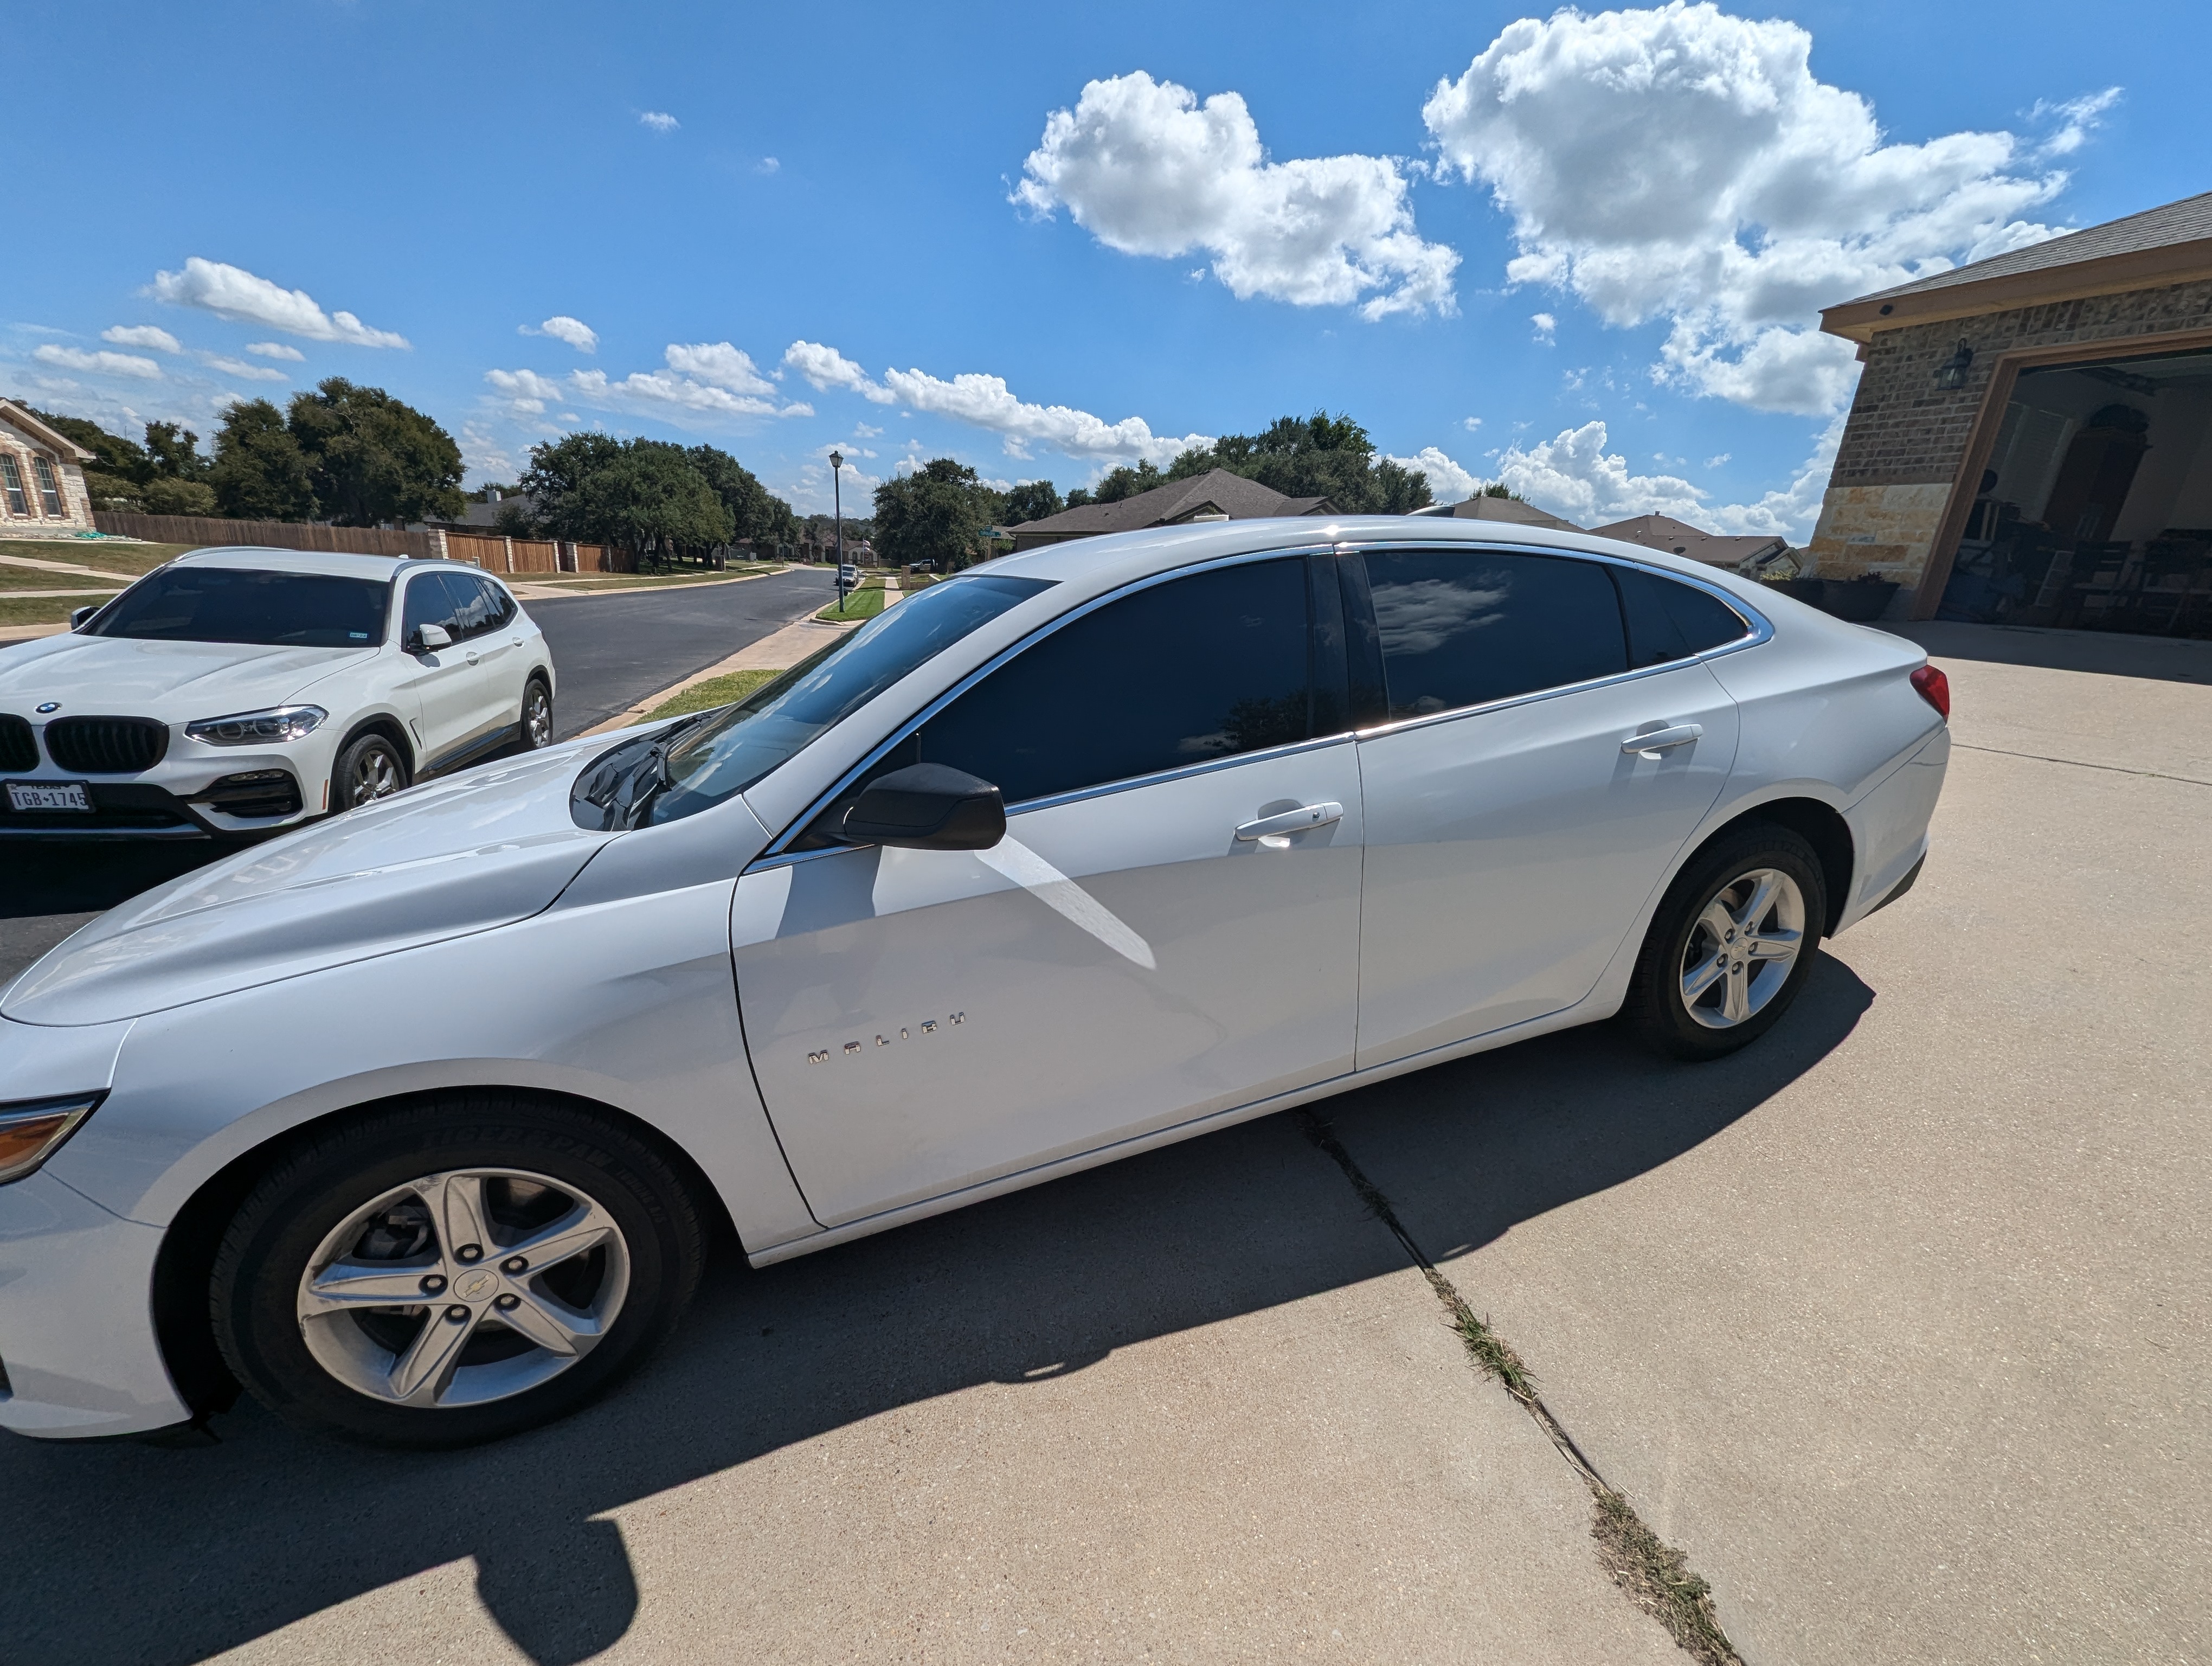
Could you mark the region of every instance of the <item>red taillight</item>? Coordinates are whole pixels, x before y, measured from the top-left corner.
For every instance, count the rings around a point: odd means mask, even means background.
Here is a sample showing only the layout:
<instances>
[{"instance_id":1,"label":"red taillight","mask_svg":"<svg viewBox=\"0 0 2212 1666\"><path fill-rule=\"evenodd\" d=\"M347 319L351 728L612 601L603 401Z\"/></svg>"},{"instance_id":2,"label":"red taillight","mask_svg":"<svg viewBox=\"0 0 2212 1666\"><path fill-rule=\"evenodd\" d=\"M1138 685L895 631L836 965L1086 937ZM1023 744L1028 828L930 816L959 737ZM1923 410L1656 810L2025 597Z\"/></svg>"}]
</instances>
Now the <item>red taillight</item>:
<instances>
[{"instance_id":1,"label":"red taillight","mask_svg":"<svg viewBox=\"0 0 2212 1666\"><path fill-rule=\"evenodd\" d=\"M1948 721L1951 708L1950 690L1947 676L1942 671L1931 665L1925 665L1911 672L1910 680L1913 687L1935 710Z\"/></svg>"}]
</instances>

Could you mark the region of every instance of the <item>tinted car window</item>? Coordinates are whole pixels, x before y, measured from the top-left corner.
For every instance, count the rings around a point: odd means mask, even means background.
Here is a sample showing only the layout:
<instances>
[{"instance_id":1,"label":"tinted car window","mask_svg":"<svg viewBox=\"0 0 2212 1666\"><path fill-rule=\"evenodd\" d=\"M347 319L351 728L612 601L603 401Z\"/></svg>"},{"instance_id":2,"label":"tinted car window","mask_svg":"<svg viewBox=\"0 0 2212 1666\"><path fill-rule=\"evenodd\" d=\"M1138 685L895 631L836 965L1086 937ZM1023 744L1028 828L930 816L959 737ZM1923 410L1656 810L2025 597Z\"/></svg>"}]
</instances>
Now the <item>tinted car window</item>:
<instances>
[{"instance_id":1,"label":"tinted car window","mask_svg":"<svg viewBox=\"0 0 2212 1666\"><path fill-rule=\"evenodd\" d=\"M1740 616L1711 594L1640 569L1620 567L1611 569L1618 583L1627 626L1632 665L1641 667L1681 659L1742 637L1749 628Z\"/></svg>"},{"instance_id":2,"label":"tinted car window","mask_svg":"<svg viewBox=\"0 0 2212 1666\"><path fill-rule=\"evenodd\" d=\"M480 577L476 581L485 593L489 611L488 629L495 629L505 625L513 618L518 610L514 599L503 587L490 579Z\"/></svg>"},{"instance_id":3,"label":"tinted car window","mask_svg":"<svg viewBox=\"0 0 2212 1666\"><path fill-rule=\"evenodd\" d=\"M489 584L476 575L469 573L443 573L437 575L454 599L455 617L460 625L457 635L465 637L481 635L497 623L498 609Z\"/></svg>"},{"instance_id":4,"label":"tinted car window","mask_svg":"<svg viewBox=\"0 0 2212 1666\"><path fill-rule=\"evenodd\" d=\"M1014 804L1302 740L1314 733L1316 694L1310 669L1306 562L1289 558L1229 567L1155 585L1071 622L994 672L927 723L919 734L917 759L950 764L993 782Z\"/></svg>"},{"instance_id":5,"label":"tinted car window","mask_svg":"<svg viewBox=\"0 0 2212 1666\"><path fill-rule=\"evenodd\" d=\"M139 639L335 648L370 648L382 641L391 588L388 581L314 575L180 565L156 571L133 585L86 625L87 634Z\"/></svg>"},{"instance_id":6,"label":"tinted car window","mask_svg":"<svg viewBox=\"0 0 2212 1666\"><path fill-rule=\"evenodd\" d=\"M602 757L579 779L571 809L580 825L611 826L633 806L644 806L641 818L656 824L694 814L745 789L830 727L952 643L1054 582L1040 579L976 574L957 576L910 596L736 704L712 713L676 735L665 731L627 744ZM661 783L640 793L633 778L651 763L650 753L662 746Z\"/></svg>"},{"instance_id":7,"label":"tinted car window","mask_svg":"<svg viewBox=\"0 0 2212 1666\"><path fill-rule=\"evenodd\" d=\"M1627 654L1620 605L1603 564L1571 559L1473 550L1370 551L1364 558L1382 650L1389 714L1393 720L1430 714L1613 674L1627 670Z\"/></svg>"},{"instance_id":8,"label":"tinted car window","mask_svg":"<svg viewBox=\"0 0 2212 1666\"><path fill-rule=\"evenodd\" d=\"M443 581L448 575L434 571L417 572L408 582L404 603L402 641L410 641L424 624L437 624L457 641L462 634L457 616L457 598Z\"/></svg>"}]
</instances>

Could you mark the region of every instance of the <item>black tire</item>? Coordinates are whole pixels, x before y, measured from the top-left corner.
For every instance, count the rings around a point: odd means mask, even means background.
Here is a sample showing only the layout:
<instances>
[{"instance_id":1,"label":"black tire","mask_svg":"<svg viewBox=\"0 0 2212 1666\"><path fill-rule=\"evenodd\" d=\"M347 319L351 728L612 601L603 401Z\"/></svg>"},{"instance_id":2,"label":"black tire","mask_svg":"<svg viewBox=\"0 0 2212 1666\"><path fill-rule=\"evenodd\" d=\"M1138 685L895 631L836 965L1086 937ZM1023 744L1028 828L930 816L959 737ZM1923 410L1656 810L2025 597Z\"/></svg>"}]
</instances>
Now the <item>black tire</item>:
<instances>
[{"instance_id":1,"label":"black tire","mask_svg":"<svg viewBox=\"0 0 2212 1666\"><path fill-rule=\"evenodd\" d=\"M411 782L411 771L403 751L386 735L374 731L357 735L342 749L331 769L329 810L335 815L405 789Z\"/></svg>"},{"instance_id":2,"label":"black tire","mask_svg":"<svg viewBox=\"0 0 2212 1666\"><path fill-rule=\"evenodd\" d=\"M1754 821L1727 834L1698 854L1678 875L1660 903L1638 958L1620 1018L1642 1042L1668 1056L1695 1061L1717 1059L1753 1043L1779 1022L1810 975L1826 916L1826 880L1817 855L1803 837L1779 825ZM1802 920L1797 952L1784 976L1748 1017L1716 1028L1724 1018L1709 1006L1702 1023L1684 993L1684 976L1694 946L1701 961L1711 944L1699 925L1708 906L1726 896L1743 896L1736 882L1762 869L1785 874L1798 889Z\"/></svg>"},{"instance_id":3,"label":"black tire","mask_svg":"<svg viewBox=\"0 0 2212 1666\"><path fill-rule=\"evenodd\" d=\"M452 1092L356 1118L285 1153L239 1207L216 1256L210 1291L215 1339L233 1374L263 1404L292 1425L386 1447L439 1450L495 1440L580 1409L639 1365L672 1333L698 1286L706 1240L697 1206L684 1182L654 1149L615 1123L577 1109L501 1091ZM550 1179L562 1195L593 1201L614 1223L623 1262L623 1289L597 1344L566 1363L550 1354L543 1363L556 1374L517 1391L467 1404L404 1405L348 1384L313 1352L300 1308L302 1280L327 1240L365 1206L424 1177L483 1169L518 1170ZM341 1346L390 1348L395 1363L408 1343L390 1339L404 1324L423 1337L452 1312L429 1300L416 1318L398 1310L371 1315L381 1330L349 1311L314 1323L356 1326L372 1343ZM489 1310L510 1299L484 1306L458 1360L465 1366L470 1348L532 1352ZM489 1269L517 1239L492 1220L494 1243L471 1259L465 1246L430 1245L433 1274L445 1248ZM416 1270L403 1249L392 1266L403 1276ZM588 1256L566 1264L589 1273Z\"/></svg>"},{"instance_id":4,"label":"black tire","mask_svg":"<svg viewBox=\"0 0 2212 1666\"><path fill-rule=\"evenodd\" d=\"M533 674L526 683L520 709L520 743L523 751L538 750L550 745L553 738L553 705L550 687L544 677Z\"/></svg>"}]
</instances>

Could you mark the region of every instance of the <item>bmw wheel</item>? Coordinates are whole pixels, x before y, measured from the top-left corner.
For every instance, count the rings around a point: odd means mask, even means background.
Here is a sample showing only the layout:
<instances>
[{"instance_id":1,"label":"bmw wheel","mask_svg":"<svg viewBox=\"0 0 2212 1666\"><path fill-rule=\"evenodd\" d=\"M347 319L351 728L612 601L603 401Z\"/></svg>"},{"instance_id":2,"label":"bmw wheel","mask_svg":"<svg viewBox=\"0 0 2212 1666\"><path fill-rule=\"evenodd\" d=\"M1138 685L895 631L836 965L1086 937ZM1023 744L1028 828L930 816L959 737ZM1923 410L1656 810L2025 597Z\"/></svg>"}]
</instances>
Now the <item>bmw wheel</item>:
<instances>
[{"instance_id":1,"label":"bmw wheel","mask_svg":"<svg viewBox=\"0 0 2212 1666\"><path fill-rule=\"evenodd\" d=\"M552 698L550 688L542 678L533 676L527 684L524 694L521 712L521 739L525 750L540 750L550 745L553 738Z\"/></svg>"},{"instance_id":2,"label":"bmw wheel","mask_svg":"<svg viewBox=\"0 0 2212 1666\"><path fill-rule=\"evenodd\" d=\"M1752 823L1698 855L1677 878L1656 911L1633 975L1623 1015L1641 1038L1661 1051L1691 1061L1717 1058L1747 1045L1772 1027L1796 999L1811 970L1826 910L1825 884L1818 857L1801 836L1778 826Z\"/></svg>"},{"instance_id":3,"label":"bmw wheel","mask_svg":"<svg viewBox=\"0 0 2212 1666\"><path fill-rule=\"evenodd\" d=\"M560 1417L587 1402L643 1360L672 1330L697 1283L704 1246L698 1212L683 1182L652 1148L612 1123L568 1108L502 1095L454 1095L356 1121L284 1158L240 1207L217 1256L212 1293L216 1340L233 1372L259 1401L289 1421L380 1444L439 1449L496 1438Z\"/></svg>"},{"instance_id":4,"label":"bmw wheel","mask_svg":"<svg viewBox=\"0 0 2212 1666\"><path fill-rule=\"evenodd\" d=\"M335 812L358 807L404 789L410 783L406 762L392 742L382 734L372 733L358 736L342 750L331 772L331 810Z\"/></svg>"}]
</instances>

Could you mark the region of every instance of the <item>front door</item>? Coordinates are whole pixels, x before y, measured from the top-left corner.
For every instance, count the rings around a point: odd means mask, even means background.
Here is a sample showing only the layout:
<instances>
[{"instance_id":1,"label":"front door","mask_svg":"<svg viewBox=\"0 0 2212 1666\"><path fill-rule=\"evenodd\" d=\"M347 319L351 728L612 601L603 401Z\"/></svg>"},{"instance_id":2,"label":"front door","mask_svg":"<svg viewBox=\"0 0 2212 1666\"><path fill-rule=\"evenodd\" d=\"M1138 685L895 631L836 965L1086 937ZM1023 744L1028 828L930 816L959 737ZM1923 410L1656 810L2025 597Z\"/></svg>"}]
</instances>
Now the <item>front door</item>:
<instances>
[{"instance_id":1,"label":"front door","mask_svg":"<svg viewBox=\"0 0 2212 1666\"><path fill-rule=\"evenodd\" d=\"M1310 629L1310 607L1334 617L1335 580L1310 584L1305 559L1279 557L1220 567L1150 586L1079 616L1000 666L906 737L877 767L942 761L998 783L1010 803L1006 840L981 854L836 848L772 861L740 879L732 912L736 971L751 1059L773 1122L817 1219L830 1225L937 1196L1318 1082L1351 1068L1358 979L1360 801L1356 746L1345 732L1338 630Z\"/></svg>"},{"instance_id":2,"label":"front door","mask_svg":"<svg viewBox=\"0 0 2212 1666\"><path fill-rule=\"evenodd\" d=\"M1590 992L1650 893L1722 790L1736 751L1737 708L1693 651L1745 633L1744 623L1707 593L1637 569L1561 556L1466 549L1368 552L1364 562L1392 726L1359 743L1368 819L1358 1066L1365 1069L1565 1009Z\"/></svg>"}]
</instances>

